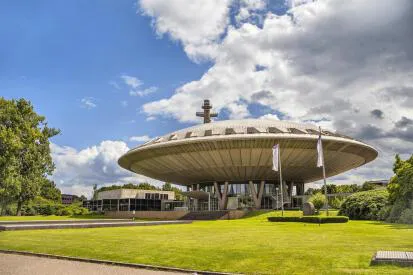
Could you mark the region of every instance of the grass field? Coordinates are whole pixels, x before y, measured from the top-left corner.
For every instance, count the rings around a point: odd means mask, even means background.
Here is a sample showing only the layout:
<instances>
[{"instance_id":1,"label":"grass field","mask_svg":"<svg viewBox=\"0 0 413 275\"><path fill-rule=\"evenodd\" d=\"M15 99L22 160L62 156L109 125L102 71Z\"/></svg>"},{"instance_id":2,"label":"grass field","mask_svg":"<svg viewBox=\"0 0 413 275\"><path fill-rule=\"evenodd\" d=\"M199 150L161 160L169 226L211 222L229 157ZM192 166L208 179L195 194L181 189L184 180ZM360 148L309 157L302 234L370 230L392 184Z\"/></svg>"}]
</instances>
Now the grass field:
<instances>
[{"instance_id":1,"label":"grass field","mask_svg":"<svg viewBox=\"0 0 413 275\"><path fill-rule=\"evenodd\" d=\"M361 221L353 221L343 224L329 224L273 223L267 222L266 217L280 214L272 212L259 215L255 213L244 219L232 220L196 222L185 225L82 229L11 231L0 232L0 249L10 249L120 261L206 270L246 273L275 274L290 274L294 273L313 274L340 274L344 273L375 274L400 274L413 273L413 268L404 268L392 266L369 267L369 263L374 252L378 250L406 250L413 251L413 226L384 224L379 222Z\"/></svg>"}]
</instances>

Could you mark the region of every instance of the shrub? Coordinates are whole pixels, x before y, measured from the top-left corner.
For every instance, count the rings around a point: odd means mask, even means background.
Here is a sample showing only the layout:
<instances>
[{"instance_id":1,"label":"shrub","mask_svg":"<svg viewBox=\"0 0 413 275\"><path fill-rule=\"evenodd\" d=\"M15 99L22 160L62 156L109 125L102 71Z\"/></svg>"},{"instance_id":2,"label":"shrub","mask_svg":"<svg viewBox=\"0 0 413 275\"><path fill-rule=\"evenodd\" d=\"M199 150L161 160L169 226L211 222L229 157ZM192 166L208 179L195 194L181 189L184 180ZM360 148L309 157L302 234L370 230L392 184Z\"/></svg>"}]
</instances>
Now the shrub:
<instances>
[{"instance_id":1,"label":"shrub","mask_svg":"<svg viewBox=\"0 0 413 275\"><path fill-rule=\"evenodd\" d=\"M320 217L320 223L347 223L349 219L347 216L333 216L329 217Z\"/></svg>"},{"instance_id":2,"label":"shrub","mask_svg":"<svg viewBox=\"0 0 413 275\"><path fill-rule=\"evenodd\" d=\"M320 193L317 193L313 195L309 200L314 206L317 212L318 213L321 208L325 205L326 201L325 195L324 195Z\"/></svg>"},{"instance_id":3,"label":"shrub","mask_svg":"<svg viewBox=\"0 0 413 275\"><path fill-rule=\"evenodd\" d=\"M36 211L35 210L32 206L28 205L23 205L25 206L22 206L21 214L24 216L32 216L36 215Z\"/></svg>"},{"instance_id":4,"label":"shrub","mask_svg":"<svg viewBox=\"0 0 413 275\"><path fill-rule=\"evenodd\" d=\"M413 224L413 209L409 208L405 209L404 209L400 216L400 217L397 222L400 223L409 224Z\"/></svg>"},{"instance_id":5,"label":"shrub","mask_svg":"<svg viewBox=\"0 0 413 275\"><path fill-rule=\"evenodd\" d=\"M295 222L316 223L320 223L318 224L325 223L345 223L349 221L348 217L344 216L326 216L328 217L322 216L305 216L301 217L268 217L268 221L273 222Z\"/></svg>"},{"instance_id":6,"label":"shrub","mask_svg":"<svg viewBox=\"0 0 413 275\"><path fill-rule=\"evenodd\" d=\"M371 190L369 191L359 192L351 195L345 199L340 208L339 215L343 215L347 216L351 219L360 220L377 220L381 219L382 210L386 205L388 201L388 194L387 190Z\"/></svg>"},{"instance_id":7,"label":"shrub","mask_svg":"<svg viewBox=\"0 0 413 275\"><path fill-rule=\"evenodd\" d=\"M334 199L329 202L329 204L332 208L336 209L340 209L342 202L343 204L343 199L341 199L337 197L334 198Z\"/></svg>"},{"instance_id":8,"label":"shrub","mask_svg":"<svg viewBox=\"0 0 413 275\"><path fill-rule=\"evenodd\" d=\"M279 217L268 217L268 221L273 222L301 222L301 217L281 217L277 216Z\"/></svg>"}]
</instances>

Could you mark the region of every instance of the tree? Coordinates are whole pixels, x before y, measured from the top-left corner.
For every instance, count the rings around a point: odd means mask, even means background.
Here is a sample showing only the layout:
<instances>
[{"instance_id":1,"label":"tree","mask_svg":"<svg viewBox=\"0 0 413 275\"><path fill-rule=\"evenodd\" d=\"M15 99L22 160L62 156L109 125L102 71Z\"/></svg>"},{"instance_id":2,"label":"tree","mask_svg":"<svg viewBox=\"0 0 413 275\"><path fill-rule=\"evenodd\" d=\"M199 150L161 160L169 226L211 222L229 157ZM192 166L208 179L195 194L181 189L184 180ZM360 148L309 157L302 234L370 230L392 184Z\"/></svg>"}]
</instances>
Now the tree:
<instances>
[{"instance_id":1,"label":"tree","mask_svg":"<svg viewBox=\"0 0 413 275\"><path fill-rule=\"evenodd\" d=\"M40 188L40 196L42 196L42 197L58 203L61 203L61 192L56 186L54 182L48 179L45 179L42 184Z\"/></svg>"},{"instance_id":2,"label":"tree","mask_svg":"<svg viewBox=\"0 0 413 275\"><path fill-rule=\"evenodd\" d=\"M170 183L167 182L166 181L162 187L162 190L165 191L172 191L172 187Z\"/></svg>"},{"instance_id":3,"label":"tree","mask_svg":"<svg viewBox=\"0 0 413 275\"><path fill-rule=\"evenodd\" d=\"M317 213L319 213L319 211L325 204L326 200L325 195L324 195L320 193L315 193L309 200L309 202L313 203L315 210L316 208Z\"/></svg>"},{"instance_id":4,"label":"tree","mask_svg":"<svg viewBox=\"0 0 413 275\"><path fill-rule=\"evenodd\" d=\"M389 194L389 202L391 206L391 210L389 214L389 222L413 222L413 218L409 220L405 218L413 214L413 154L409 159L405 160L401 160L397 154L395 160L394 166L393 166L395 174L391 179L387 187Z\"/></svg>"},{"instance_id":5,"label":"tree","mask_svg":"<svg viewBox=\"0 0 413 275\"><path fill-rule=\"evenodd\" d=\"M370 182L364 182L361 188L362 191L367 191L372 190L376 188L376 185L374 183Z\"/></svg>"},{"instance_id":6,"label":"tree","mask_svg":"<svg viewBox=\"0 0 413 275\"><path fill-rule=\"evenodd\" d=\"M44 116L38 115L34 110L32 104L24 99L14 100L8 100L0 97L0 179L2 202L12 200L17 202L17 215L21 214L22 205L39 194L41 185L47 176L51 174L54 169L54 165L50 153L49 139L61 132L57 129L48 127Z\"/></svg>"},{"instance_id":7,"label":"tree","mask_svg":"<svg viewBox=\"0 0 413 275\"><path fill-rule=\"evenodd\" d=\"M148 183L140 183L137 187L137 189L152 190L159 190L159 188Z\"/></svg>"}]
</instances>

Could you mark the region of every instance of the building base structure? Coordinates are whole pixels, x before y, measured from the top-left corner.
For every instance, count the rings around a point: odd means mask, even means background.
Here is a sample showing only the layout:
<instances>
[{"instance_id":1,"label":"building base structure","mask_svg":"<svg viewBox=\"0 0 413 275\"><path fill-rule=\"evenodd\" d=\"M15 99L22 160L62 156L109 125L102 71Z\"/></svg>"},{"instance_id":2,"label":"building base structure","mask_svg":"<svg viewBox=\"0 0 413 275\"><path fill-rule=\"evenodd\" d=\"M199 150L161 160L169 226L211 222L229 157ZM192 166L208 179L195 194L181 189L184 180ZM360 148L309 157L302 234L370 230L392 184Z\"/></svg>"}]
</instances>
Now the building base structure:
<instances>
[{"instance_id":1,"label":"building base structure","mask_svg":"<svg viewBox=\"0 0 413 275\"><path fill-rule=\"evenodd\" d=\"M304 183L284 182L281 190L279 182L273 181L269 181L261 180L257 181L251 180L249 181L238 181L210 182L195 184L187 187L187 192L182 193L187 197L184 204L190 211L206 211L225 210L248 209L281 209L281 196L283 196L284 207L289 208L299 208L303 202L299 199L294 199L295 197L304 195ZM280 193L283 189L283 194Z\"/></svg>"}]
</instances>

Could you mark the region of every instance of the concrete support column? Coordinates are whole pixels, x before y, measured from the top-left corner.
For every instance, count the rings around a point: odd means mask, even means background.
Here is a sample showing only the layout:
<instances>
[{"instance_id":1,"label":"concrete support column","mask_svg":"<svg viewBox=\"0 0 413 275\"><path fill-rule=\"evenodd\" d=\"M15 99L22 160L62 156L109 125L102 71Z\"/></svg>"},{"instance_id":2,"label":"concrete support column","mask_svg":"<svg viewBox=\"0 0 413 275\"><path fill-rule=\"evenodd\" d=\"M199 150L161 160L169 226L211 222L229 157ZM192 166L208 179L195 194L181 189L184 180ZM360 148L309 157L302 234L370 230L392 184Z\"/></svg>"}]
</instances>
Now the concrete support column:
<instances>
[{"instance_id":1,"label":"concrete support column","mask_svg":"<svg viewBox=\"0 0 413 275\"><path fill-rule=\"evenodd\" d=\"M304 183L296 183L296 187L297 195L304 195Z\"/></svg>"},{"instance_id":2,"label":"concrete support column","mask_svg":"<svg viewBox=\"0 0 413 275\"><path fill-rule=\"evenodd\" d=\"M288 183L288 191L289 205L288 203L289 207L292 207L292 193L294 184L292 181Z\"/></svg>"},{"instance_id":3,"label":"concrete support column","mask_svg":"<svg viewBox=\"0 0 413 275\"><path fill-rule=\"evenodd\" d=\"M217 199L218 197L218 202L219 210L224 210L226 209L227 201L228 186L228 182L226 181L224 184L224 189L222 193L221 192L220 187L217 182L214 182L214 186L216 191Z\"/></svg>"},{"instance_id":4,"label":"concrete support column","mask_svg":"<svg viewBox=\"0 0 413 275\"><path fill-rule=\"evenodd\" d=\"M221 208L222 210L226 210L227 205L227 201L228 187L228 181L225 181L224 185L224 189L222 195L222 203Z\"/></svg>"},{"instance_id":5,"label":"concrete support column","mask_svg":"<svg viewBox=\"0 0 413 275\"><path fill-rule=\"evenodd\" d=\"M249 181L249 186L250 192L254 202L256 210L261 208L261 202L264 188L265 182L266 181L261 181L259 186L258 195L253 182L254 181Z\"/></svg>"}]
</instances>

